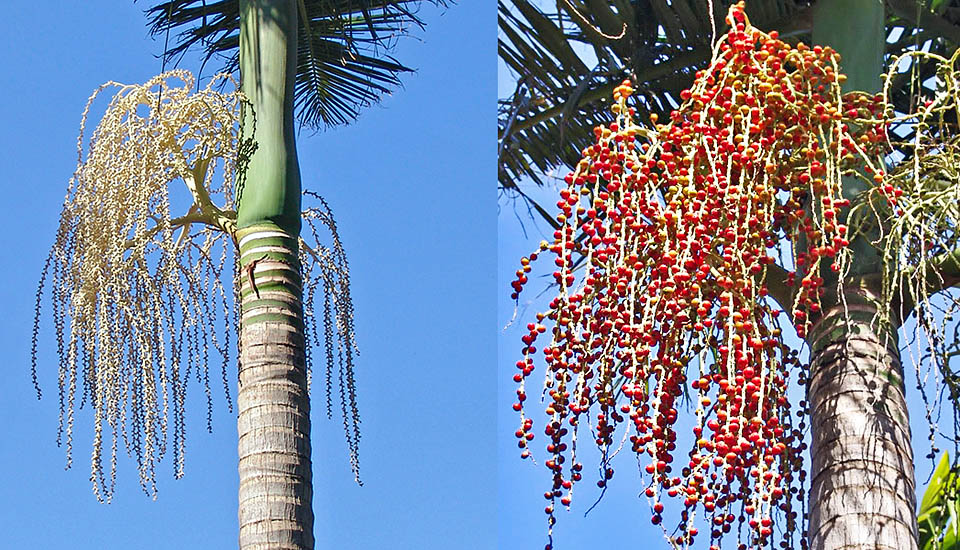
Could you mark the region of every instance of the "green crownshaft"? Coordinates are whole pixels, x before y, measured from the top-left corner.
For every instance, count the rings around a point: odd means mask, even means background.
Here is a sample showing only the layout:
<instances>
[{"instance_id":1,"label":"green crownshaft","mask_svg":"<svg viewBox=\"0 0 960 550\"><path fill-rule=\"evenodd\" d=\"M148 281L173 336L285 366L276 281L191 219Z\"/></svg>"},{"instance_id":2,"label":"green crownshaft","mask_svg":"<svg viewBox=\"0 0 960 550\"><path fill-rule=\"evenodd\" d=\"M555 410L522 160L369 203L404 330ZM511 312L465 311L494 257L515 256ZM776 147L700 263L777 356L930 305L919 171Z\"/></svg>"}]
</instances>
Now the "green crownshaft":
<instances>
[{"instance_id":1,"label":"green crownshaft","mask_svg":"<svg viewBox=\"0 0 960 550\"><path fill-rule=\"evenodd\" d=\"M256 149L246 170L245 179L238 207L238 227L243 228L266 222L272 223L294 236L300 234L301 182L295 142L294 119L294 92L297 46L297 4L295 0L241 0L240 51L241 90L252 103L252 108L244 111L243 138L254 137Z\"/></svg>"}]
</instances>

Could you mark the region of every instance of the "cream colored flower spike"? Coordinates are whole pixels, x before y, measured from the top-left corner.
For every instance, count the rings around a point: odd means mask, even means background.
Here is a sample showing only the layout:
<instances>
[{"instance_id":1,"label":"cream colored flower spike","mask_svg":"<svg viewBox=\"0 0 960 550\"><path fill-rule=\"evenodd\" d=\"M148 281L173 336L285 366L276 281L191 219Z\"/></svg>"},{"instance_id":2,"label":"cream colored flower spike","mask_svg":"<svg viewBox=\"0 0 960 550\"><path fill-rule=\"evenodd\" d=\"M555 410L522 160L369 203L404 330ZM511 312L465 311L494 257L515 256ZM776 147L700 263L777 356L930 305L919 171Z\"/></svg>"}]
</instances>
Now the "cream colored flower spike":
<instances>
[{"instance_id":1,"label":"cream colored flower spike","mask_svg":"<svg viewBox=\"0 0 960 550\"><path fill-rule=\"evenodd\" d=\"M71 464L75 404L89 401L95 414L91 480L98 499L110 501L115 485L118 441L138 464L141 487L156 497L156 466L166 453L170 423L176 478L182 476L184 467L186 382L192 376L202 383L206 394L208 430L212 420L209 364L211 348L220 359L225 397L232 412L227 370L232 336L239 326L238 293L242 283L235 256L229 260L233 289L227 290L222 282L229 255L236 249L236 206L242 193L245 166L256 145L240 137L241 110L250 105L239 91L220 92L217 87L238 88L229 75L217 75L205 89L195 91L195 79L188 71L178 70L158 75L142 85L104 84L93 93L84 109L78 141L78 165L68 189L55 242L43 270L37 296L32 355L33 378L39 395L36 373L39 320L43 289L49 278L59 361L60 423L57 442L65 435L68 468ZM331 210L320 196L308 192L321 206L303 211L306 240L298 241L306 335L318 349L323 344L327 416L333 416L332 373L337 370L339 400L352 468L359 483L358 445L360 436L354 370L356 352L348 263ZM84 133L91 106L104 88L119 88L85 148ZM193 201L188 201L171 193L182 181ZM103 464L104 446L110 449L109 480ZM324 229L330 233L330 247L320 244ZM312 362L307 345L307 367ZM104 429L111 431L106 443Z\"/></svg>"},{"instance_id":2,"label":"cream colored flower spike","mask_svg":"<svg viewBox=\"0 0 960 550\"><path fill-rule=\"evenodd\" d=\"M192 375L204 381L210 424L209 353L211 345L222 355L224 388L228 388L226 370L230 330L223 330L233 318L221 280L234 229L235 179L240 152L239 119L244 99L240 93L214 90L228 75L216 76L206 88L194 92L195 79L188 71L178 70L158 75L142 85L104 84L93 93L84 110L78 142L78 166L68 188L55 243L43 274L41 286L50 276L60 364L61 435L65 432L68 467L71 461L74 412L81 372L80 402L91 401L95 425L91 478L98 498L110 501L114 486L118 437L137 463L143 490L156 496L155 466L167 450L167 431L172 420L176 477L183 474L185 381ZM102 90L118 88L85 148L84 131L91 106ZM174 216L171 201L171 183L185 182L194 202L184 215ZM102 459L107 444L110 452L109 482ZM108 426L113 434L105 441L104 428Z\"/></svg>"}]
</instances>

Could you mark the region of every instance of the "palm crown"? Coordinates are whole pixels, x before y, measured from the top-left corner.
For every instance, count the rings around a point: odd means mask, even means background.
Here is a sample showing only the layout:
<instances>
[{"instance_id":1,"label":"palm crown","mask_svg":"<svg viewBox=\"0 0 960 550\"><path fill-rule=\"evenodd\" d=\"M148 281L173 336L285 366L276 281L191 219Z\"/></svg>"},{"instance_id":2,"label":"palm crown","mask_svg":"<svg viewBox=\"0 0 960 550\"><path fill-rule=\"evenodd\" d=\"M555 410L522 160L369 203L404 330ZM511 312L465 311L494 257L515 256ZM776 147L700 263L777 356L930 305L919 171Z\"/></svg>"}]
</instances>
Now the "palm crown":
<instances>
[{"instance_id":1,"label":"palm crown","mask_svg":"<svg viewBox=\"0 0 960 550\"><path fill-rule=\"evenodd\" d=\"M411 25L423 26L416 13L420 0L298 0L299 25L295 93L295 116L301 125L314 129L349 123L358 117L360 110L401 85L399 74L412 71L387 53ZM147 9L151 34L169 36L173 43L164 50L165 61L177 61L189 48L200 47L205 52L204 65L213 59L221 63L221 69L232 73L239 69L240 6L237 0L169 0Z\"/></svg>"},{"instance_id":2,"label":"palm crown","mask_svg":"<svg viewBox=\"0 0 960 550\"><path fill-rule=\"evenodd\" d=\"M708 65L713 40L728 30L723 18L731 2L727 0L612 0L559 0L556 10L543 10L538 2L527 0L498 1L499 21L498 56L516 77L516 86L511 96L500 99L498 126L499 152L498 182L501 191L524 198L553 224L545 210L524 195L517 182L526 177L542 185L544 175L561 166L574 166L580 157L580 150L593 140L592 127L611 121L610 100L613 90L625 77L632 80L635 90L633 105L642 121L655 112L662 120L678 105L680 92L692 84L695 73ZM930 51L944 55L960 42L960 4L952 0L915 1L909 0L887 0L887 56L894 56L929 42ZM812 2L801 0L749 1L746 11L756 27L779 32L784 41L811 43ZM909 107L911 71L906 71L892 83L894 104L900 112L907 112ZM934 65L919 65L921 83L934 74Z\"/></svg>"}]
</instances>

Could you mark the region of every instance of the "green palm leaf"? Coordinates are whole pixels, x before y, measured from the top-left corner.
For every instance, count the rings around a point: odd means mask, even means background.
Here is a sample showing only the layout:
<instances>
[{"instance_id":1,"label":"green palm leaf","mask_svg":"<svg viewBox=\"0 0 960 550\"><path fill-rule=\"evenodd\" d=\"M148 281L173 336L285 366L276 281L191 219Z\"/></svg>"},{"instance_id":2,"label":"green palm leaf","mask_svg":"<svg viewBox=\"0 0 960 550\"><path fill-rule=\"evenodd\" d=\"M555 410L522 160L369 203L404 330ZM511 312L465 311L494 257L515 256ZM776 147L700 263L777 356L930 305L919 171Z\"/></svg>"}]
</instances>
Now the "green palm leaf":
<instances>
[{"instance_id":1,"label":"green palm leaf","mask_svg":"<svg viewBox=\"0 0 960 550\"><path fill-rule=\"evenodd\" d=\"M398 75L412 70L386 53L392 49L398 36L405 34L411 26L423 26L416 13L421 0L300 0L298 12L300 18L295 95L295 115L300 124L314 129L348 123L355 119L362 108L375 102L401 85ZM155 35L170 36L171 43L164 53L165 61L176 63L188 49L199 48L205 53L204 66L213 59L219 63L218 71L237 72L239 60L239 0L171 0L157 4L147 10L150 32ZM445 0L433 0L438 4L445 5Z\"/></svg>"},{"instance_id":2,"label":"green palm leaf","mask_svg":"<svg viewBox=\"0 0 960 550\"><path fill-rule=\"evenodd\" d=\"M697 70L704 68L711 57L710 41L728 30L723 20L731 1L725 0L575 0L542 3L531 0L499 0L499 57L519 83L511 95L500 100L498 134L500 151L498 181L501 190L520 198L518 182L528 177L541 184L545 175L577 164L581 149L592 141L592 126L613 120L609 111L611 91L625 78L631 78L635 87L634 104L641 122L654 112L663 120L675 106L681 90L690 86ZM890 0L887 21L888 55L896 55L929 41L930 51L947 52L960 42L960 0L934 2L935 12L910 0ZM778 30L785 41L810 41L812 3L806 0L751 0L746 9L753 25L764 30ZM909 70L894 85L895 105L905 112L912 94ZM933 66L918 66L921 83L934 73ZM712 23L709 5L713 6Z\"/></svg>"},{"instance_id":3,"label":"green palm leaf","mask_svg":"<svg viewBox=\"0 0 960 550\"><path fill-rule=\"evenodd\" d=\"M957 518L960 505L960 496L958 496L958 480L956 470L952 468L948 453L943 453L923 495L917 519L919 528L919 547L923 550L954 550L958 549L958 527Z\"/></svg>"}]
</instances>

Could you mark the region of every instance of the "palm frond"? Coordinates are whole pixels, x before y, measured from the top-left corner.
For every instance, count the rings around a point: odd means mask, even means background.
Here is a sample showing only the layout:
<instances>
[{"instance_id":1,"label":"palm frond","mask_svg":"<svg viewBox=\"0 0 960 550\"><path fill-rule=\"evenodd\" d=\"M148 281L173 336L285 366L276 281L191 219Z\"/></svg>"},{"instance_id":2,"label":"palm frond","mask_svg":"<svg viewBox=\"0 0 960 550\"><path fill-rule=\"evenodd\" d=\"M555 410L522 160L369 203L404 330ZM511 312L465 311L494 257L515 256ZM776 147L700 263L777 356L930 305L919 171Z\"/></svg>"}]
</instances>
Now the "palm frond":
<instances>
[{"instance_id":1,"label":"palm frond","mask_svg":"<svg viewBox=\"0 0 960 550\"><path fill-rule=\"evenodd\" d=\"M675 107L681 90L690 86L697 71L705 67L711 57L711 42L728 30L723 18L732 0L559 0L555 4L524 0L499 0L499 57L515 77L518 85L510 96L501 99L498 122L499 156L498 183L501 191L518 196L518 183L525 178L544 184L544 177L577 163L581 150L593 140L592 127L613 120L609 110L612 89L627 77L632 80L636 92L632 98L640 121L655 113L663 119ZM960 0L938 1L936 13L925 2L919 5L912 0L888 0L888 57L920 46L942 54L952 50L960 39ZM808 0L751 0L746 10L754 26L767 30L779 30L781 37L791 42L810 41L812 2ZM934 75L934 67L911 68L893 84L896 109L905 112L919 92L909 82L924 82Z\"/></svg>"},{"instance_id":2,"label":"palm frond","mask_svg":"<svg viewBox=\"0 0 960 550\"><path fill-rule=\"evenodd\" d=\"M412 26L423 27L417 13L422 0L299 0L299 29L295 91L295 114L300 124L315 129L348 123L357 118L362 108L374 103L401 85L399 75L412 70L389 55L400 36L405 35ZM168 0L146 10L150 34L161 36L170 35L172 43L164 53L165 61L176 63L189 49L200 48L204 53L204 65L212 60L219 61L218 71L237 72L239 64L239 2L235 0ZM445 0L432 0L435 4L446 5Z\"/></svg>"}]
</instances>

